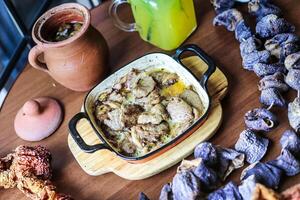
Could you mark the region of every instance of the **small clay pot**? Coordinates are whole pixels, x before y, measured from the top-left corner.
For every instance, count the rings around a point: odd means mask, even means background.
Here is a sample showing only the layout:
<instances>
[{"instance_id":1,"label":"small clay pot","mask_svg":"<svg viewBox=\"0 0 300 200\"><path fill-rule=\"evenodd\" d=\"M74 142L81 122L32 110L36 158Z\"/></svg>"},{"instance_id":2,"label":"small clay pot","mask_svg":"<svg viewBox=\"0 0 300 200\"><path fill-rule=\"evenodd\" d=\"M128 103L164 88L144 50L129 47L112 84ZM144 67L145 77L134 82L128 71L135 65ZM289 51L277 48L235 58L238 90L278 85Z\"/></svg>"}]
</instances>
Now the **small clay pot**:
<instances>
[{"instance_id":1,"label":"small clay pot","mask_svg":"<svg viewBox=\"0 0 300 200\"><path fill-rule=\"evenodd\" d=\"M38 44L32 48L29 54L29 63L35 68L48 73L51 77L64 86L72 90L79 91L86 91L91 89L95 85L100 82L104 75L108 59L108 47L106 42L101 33L94 28L91 24L91 18L89 10L85 7L76 3L66 3L51 9L42 15L36 22L33 28L32 34L33 40ZM65 40L57 42L53 42L53 39L60 26L65 23L75 22L73 21L82 23L81 29L73 36Z\"/></svg>"}]
</instances>

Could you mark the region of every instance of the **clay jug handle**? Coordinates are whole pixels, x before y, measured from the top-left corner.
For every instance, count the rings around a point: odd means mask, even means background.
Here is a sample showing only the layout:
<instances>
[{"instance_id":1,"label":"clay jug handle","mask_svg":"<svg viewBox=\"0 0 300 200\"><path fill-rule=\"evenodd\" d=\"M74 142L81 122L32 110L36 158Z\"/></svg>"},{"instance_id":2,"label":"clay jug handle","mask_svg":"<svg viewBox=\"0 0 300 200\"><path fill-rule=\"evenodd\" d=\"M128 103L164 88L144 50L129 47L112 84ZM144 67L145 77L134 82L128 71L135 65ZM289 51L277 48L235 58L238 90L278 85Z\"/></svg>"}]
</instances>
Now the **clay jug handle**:
<instances>
[{"instance_id":1,"label":"clay jug handle","mask_svg":"<svg viewBox=\"0 0 300 200\"><path fill-rule=\"evenodd\" d=\"M28 59L30 64L31 65L35 68L44 72L49 73L49 71L46 64L41 62L38 58L41 54L43 54L44 51L43 48L37 45L35 46L30 50Z\"/></svg>"}]
</instances>

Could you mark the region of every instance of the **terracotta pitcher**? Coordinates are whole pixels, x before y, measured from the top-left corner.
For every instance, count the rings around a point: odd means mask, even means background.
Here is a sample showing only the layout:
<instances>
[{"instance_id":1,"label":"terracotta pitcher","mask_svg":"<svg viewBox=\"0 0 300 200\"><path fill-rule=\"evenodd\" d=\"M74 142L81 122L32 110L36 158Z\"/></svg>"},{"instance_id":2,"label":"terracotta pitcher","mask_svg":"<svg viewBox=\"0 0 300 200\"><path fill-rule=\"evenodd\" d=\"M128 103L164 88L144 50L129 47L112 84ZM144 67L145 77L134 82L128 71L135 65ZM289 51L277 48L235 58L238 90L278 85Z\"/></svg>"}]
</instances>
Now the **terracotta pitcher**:
<instances>
[{"instance_id":1,"label":"terracotta pitcher","mask_svg":"<svg viewBox=\"0 0 300 200\"><path fill-rule=\"evenodd\" d=\"M87 91L102 80L107 65L108 57L108 49L107 44L101 33L96 30L90 23L91 17L88 9L79 4L73 3L66 3L51 9L45 13L38 19L33 28L32 34L33 40L38 44L32 48L29 54L29 61L32 66L47 73L63 86L76 91ZM80 22L82 25L79 31L72 36L62 41L53 41L60 26L66 23L72 23L74 22Z\"/></svg>"}]
</instances>

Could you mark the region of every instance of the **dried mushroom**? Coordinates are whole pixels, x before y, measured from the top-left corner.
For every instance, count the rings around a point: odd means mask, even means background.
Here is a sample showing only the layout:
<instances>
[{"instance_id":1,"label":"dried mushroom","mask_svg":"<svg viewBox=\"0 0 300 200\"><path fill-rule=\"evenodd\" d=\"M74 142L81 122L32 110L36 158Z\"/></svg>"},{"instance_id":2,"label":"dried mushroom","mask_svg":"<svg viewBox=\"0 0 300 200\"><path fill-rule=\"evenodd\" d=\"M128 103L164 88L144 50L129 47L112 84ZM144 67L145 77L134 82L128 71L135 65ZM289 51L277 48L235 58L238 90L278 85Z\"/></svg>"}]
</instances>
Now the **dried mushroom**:
<instances>
[{"instance_id":1,"label":"dried mushroom","mask_svg":"<svg viewBox=\"0 0 300 200\"><path fill-rule=\"evenodd\" d=\"M292 102L288 104L288 117L290 126L297 132L299 132L300 130L300 98L294 98L296 99Z\"/></svg>"},{"instance_id":2,"label":"dried mushroom","mask_svg":"<svg viewBox=\"0 0 300 200\"><path fill-rule=\"evenodd\" d=\"M294 53L287 56L284 62L286 69L290 70L291 69L300 69L300 51L295 53Z\"/></svg>"},{"instance_id":3,"label":"dried mushroom","mask_svg":"<svg viewBox=\"0 0 300 200\"><path fill-rule=\"evenodd\" d=\"M299 158L300 154L300 138L298 134L291 130L286 130L282 135L280 139L280 143L282 147L282 149L286 149L290 151L296 158Z\"/></svg>"},{"instance_id":4,"label":"dried mushroom","mask_svg":"<svg viewBox=\"0 0 300 200\"><path fill-rule=\"evenodd\" d=\"M219 13L220 13L227 10L232 8L233 7L235 2L231 0L211 0L212 5L213 5L216 12Z\"/></svg>"},{"instance_id":5,"label":"dried mushroom","mask_svg":"<svg viewBox=\"0 0 300 200\"><path fill-rule=\"evenodd\" d=\"M225 26L228 31L235 31L237 24L242 20L243 20L241 13L238 10L234 9L229 9L219 14L214 18L213 23L216 26Z\"/></svg>"},{"instance_id":6,"label":"dried mushroom","mask_svg":"<svg viewBox=\"0 0 300 200\"><path fill-rule=\"evenodd\" d=\"M258 183L259 184L256 184L254 192L251 199L254 200L280 200L281 198L279 194L278 194L273 190L268 188L263 185Z\"/></svg>"},{"instance_id":7,"label":"dried mushroom","mask_svg":"<svg viewBox=\"0 0 300 200\"><path fill-rule=\"evenodd\" d=\"M241 180L244 180L251 176L254 176L256 181L265 185L268 187L273 188L277 188L280 182L282 174L282 170L274 166L267 163L256 162L256 163L251 164L251 165L244 169L241 175Z\"/></svg>"},{"instance_id":8,"label":"dried mushroom","mask_svg":"<svg viewBox=\"0 0 300 200\"><path fill-rule=\"evenodd\" d=\"M286 106L286 102L284 98L282 96L280 92L281 91L276 88L267 88L269 89L264 89L261 91L260 100L261 103L266 106L275 106L284 107Z\"/></svg>"},{"instance_id":9,"label":"dried mushroom","mask_svg":"<svg viewBox=\"0 0 300 200\"><path fill-rule=\"evenodd\" d=\"M207 200L242 200L242 198L239 192L237 186L232 182L230 182L223 187L224 188L219 189L216 191L208 195Z\"/></svg>"},{"instance_id":10,"label":"dried mushroom","mask_svg":"<svg viewBox=\"0 0 300 200\"><path fill-rule=\"evenodd\" d=\"M288 91L289 87L285 82L284 79L284 74L279 72L276 72L276 73L264 77L259 81L258 88L260 91L265 90L270 88L274 88L281 92L285 92Z\"/></svg>"},{"instance_id":11,"label":"dried mushroom","mask_svg":"<svg viewBox=\"0 0 300 200\"><path fill-rule=\"evenodd\" d=\"M300 171L300 163L287 149L282 149L280 156L279 156L274 160L268 162L268 164L272 165L284 171L287 176L293 176L299 173Z\"/></svg>"},{"instance_id":12,"label":"dried mushroom","mask_svg":"<svg viewBox=\"0 0 300 200\"><path fill-rule=\"evenodd\" d=\"M256 25L256 33L262 38L269 38L273 37L278 34L283 33L291 33L295 31L295 27L288 22L284 19L283 18L279 18L278 16L273 14L269 14L262 18Z\"/></svg>"},{"instance_id":13,"label":"dried mushroom","mask_svg":"<svg viewBox=\"0 0 300 200\"><path fill-rule=\"evenodd\" d=\"M203 142L199 144L198 144L194 150L194 154L195 158L200 158L209 166L213 166L217 164L218 162L218 155L217 150L214 145L208 142Z\"/></svg>"},{"instance_id":14,"label":"dried mushroom","mask_svg":"<svg viewBox=\"0 0 300 200\"><path fill-rule=\"evenodd\" d=\"M248 9L249 13L255 16L258 21L265 16L270 14L279 15L281 14L281 9L276 6L264 0L250 0L248 4Z\"/></svg>"},{"instance_id":15,"label":"dried mushroom","mask_svg":"<svg viewBox=\"0 0 300 200\"><path fill-rule=\"evenodd\" d=\"M201 184L203 187L203 191L211 191L215 189L220 185L220 181L218 176L216 172L212 169L207 166L206 165L204 162L200 162L198 166L193 170L194 174L200 179Z\"/></svg>"},{"instance_id":16,"label":"dried mushroom","mask_svg":"<svg viewBox=\"0 0 300 200\"><path fill-rule=\"evenodd\" d=\"M238 22L235 29L235 36L238 41L241 42L245 41L252 36L252 33L250 27L247 25L246 24L244 20L242 20Z\"/></svg>"},{"instance_id":17,"label":"dried mushroom","mask_svg":"<svg viewBox=\"0 0 300 200\"><path fill-rule=\"evenodd\" d=\"M285 72L285 68L283 64L281 63L274 63L270 64L262 63L258 63L254 65L253 68L254 73L259 77L264 77L268 75L272 75L278 72Z\"/></svg>"},{"instance_id":18,"label":"dried mushroom","mask_svg":"<svg viewBox=\"0 0 300 200\"><path fill-rule=\"evenodd\" d=\"M256 108L258 109L254 109L247 112L244 117L245 123L248 129L255 131L269 131L274 128L278 125L278 121L276 116L270 111L266 109L262 108Z\"/></svg>"},{"instance_id":19,"label":"dried mushroom","mask_svg":"<svg viewBox=\"0 0 300 200\"><path fill-rule=\"evenodd\" d=\"M282 199L280 200L299 200L300 198L300 184L296 184L298 185L295 185L292 187L286 190L281 193Z\"/></svg>"},{"instance_id":20,"label":"dried mushroom","mask_svg":"<svg viewBox=\"0 0 300 200\"><path fill-rule=\"evenodd\" d=\"M285 78L286 83L292 88L296 90L300 90L300 69L290 69L288 72L286 77Z\"/></svg>"},{"instance_id":21,"label":"dried mushroom","mask_svg":"<svg viewBox=\"0 0 300 200\"><path fill-rule=\"evenodd\" d=\"M215 169L221 179L221 180L225 180L233 171L234 170L240 168L244 166L245 155L232 149L219 147L217 148L218 156L219 160L217 165Z\"/></svg>"},{"instance_id":22,"label":"dried mushroom","mask_svg":"<svg viewBox=\"0 0 300 200\"><path fill-rule=\"evenodd\" d=\"M150 200L147 196L147 195L142 192L139 194L139 200Z\"/></svg>"},{"instance_id":23,"label":"dried mushroom","mask_svg":"<svg viewBox=\"0 0 300 200\"><path fill-rule=\"evenodd\" d=\"M247 57L250 53L257 52L261 47L261 41L254 36L250 36L252 37L249 37L245 40L240 43L240 50L242 57Z\"/></svg>"},{"instance_id":24,"label":"dried mushroom","mask_svg":"<svg viewBox=\"0 0 300 200\"><path fill-rule=\"evenodd\" d=\"M266 138L261 137L257 135L252 131L248 129L246 130L245 130L241 133L239 138L235 145L235 149L240 152L245 154L246 158L247 163L253 163L258 161L261 160L266 153L269 144L269 140Z\"/></svg>"}]
</instances>

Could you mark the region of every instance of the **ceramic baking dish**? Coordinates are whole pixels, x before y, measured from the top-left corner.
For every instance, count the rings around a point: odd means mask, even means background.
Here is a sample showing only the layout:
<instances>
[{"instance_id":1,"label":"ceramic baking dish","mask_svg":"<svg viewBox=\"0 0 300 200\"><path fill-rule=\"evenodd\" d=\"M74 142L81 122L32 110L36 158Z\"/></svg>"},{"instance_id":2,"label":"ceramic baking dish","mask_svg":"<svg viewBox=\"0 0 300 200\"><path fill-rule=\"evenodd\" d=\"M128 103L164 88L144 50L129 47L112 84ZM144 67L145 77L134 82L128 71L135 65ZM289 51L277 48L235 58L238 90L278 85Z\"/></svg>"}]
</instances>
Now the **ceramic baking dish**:
<instances>
[{"instance_id":1,"label":"ceramic baking dish","mask_svg":"<svg viewBox=\"0 0 300 200\"><path fill-rule=\"evenodd\" d=\"M80 148L85 152L92 153L96 151L105 149L113 152L123 159L131 163L144 162L154 158L178 144L198 129L205 120L209 112L211 100L207 90L207 83L209 78L216 69L215 65L211 58L202 50L198 46L190 44L177 49L176 53L172 56L162 53L150 53L131 62L117 71L90 90L84 101L84 111L77 114L69 121L69 130L72 137ZM109 143L100 127L97 125L96 120L93 114L93 106L99 94L108 88L110 88L122 77L131 71L133 68L143 70L152 70L156 68L169 70L168 71L177 73L186 85L192 85L200 97L205 108L204 114L185 131L169 142L158 148L144 155L137 157L132 157L121 154L114 146ZM208 68L201 78L194 76L190 70L183 65L181 58L182 53L188 51L192 52L195 54L207 64ZM82 118L86 118L89 122L102 143L94 145L87 145L76 129L77 122Z\"/></svg>"}]
</instances>

